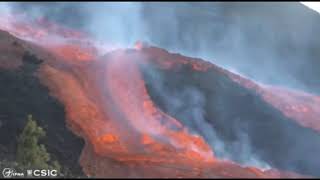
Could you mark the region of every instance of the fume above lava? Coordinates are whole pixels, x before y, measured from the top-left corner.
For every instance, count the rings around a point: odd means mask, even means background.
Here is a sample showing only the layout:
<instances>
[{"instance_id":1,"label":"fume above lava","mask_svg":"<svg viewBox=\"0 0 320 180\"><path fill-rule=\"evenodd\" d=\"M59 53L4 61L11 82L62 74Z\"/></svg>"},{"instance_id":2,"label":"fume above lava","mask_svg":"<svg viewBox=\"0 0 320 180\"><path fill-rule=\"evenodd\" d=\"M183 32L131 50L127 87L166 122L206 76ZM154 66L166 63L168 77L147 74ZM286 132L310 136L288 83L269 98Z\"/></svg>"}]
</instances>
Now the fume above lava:
<instances>
[{"instance_id":1,"label":"fume above lava","mask_svg":"<svg viewBox=\"0 0 320 180\"><path fill-rule=\"evenodd\" d=\"M43 84L49 88L51 94L63 104L66 112L67 126L77 135L85 140L85 145L79 160L81 166L86 175L92 177L203 177L278 178L319 176L320 159L318 155L320 151L320 125L318 121L320 116L320 97L308 94L260 84L235 74L206 61L175 54L139 41L131 48L119 48L106 44L102 45L97 43L89 35L51 23L47 20L31 21L8 16L0 18L1 41L0 52L9 52L4 48L13 41L18 42L22 49L31 53L43 60L36 74ZM264 170L253 164L247 165L242 153L251 153L263 162L269 165L269 169ZM15 69L23 64L17 56L12 59L1 58L0 67L5 69L7 64L16 62ZM201 101L191 101L193 92L201 94ZM190 114L195 109L199 109L200 115L195 117ZM308 152L300 153L302 145ZM250 152L239 150L244 148L251 148ZM204 128L197 117L202 118L201 123L206 123ZM247 142L243 141L242 136L247 136ZM172 96L177 101L169 101ZM219 142L224 147L218 147ZM212 132L216 136L211 138Z\"/></svg>"}]
</instances>

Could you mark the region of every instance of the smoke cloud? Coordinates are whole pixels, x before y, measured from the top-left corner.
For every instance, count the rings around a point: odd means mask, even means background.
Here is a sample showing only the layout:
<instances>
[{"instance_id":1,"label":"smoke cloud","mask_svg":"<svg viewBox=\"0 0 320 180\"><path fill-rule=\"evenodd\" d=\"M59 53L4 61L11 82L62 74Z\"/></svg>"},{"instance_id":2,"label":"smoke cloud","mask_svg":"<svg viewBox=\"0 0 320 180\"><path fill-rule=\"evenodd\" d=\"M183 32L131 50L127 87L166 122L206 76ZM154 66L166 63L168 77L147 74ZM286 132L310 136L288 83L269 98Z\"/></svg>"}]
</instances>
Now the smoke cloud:
<instances>
[{"instance_id":1,"label":"smoke cloud","mask_svg":"<svg viewBox=\"0 0 320 180\"><path fill-rule=\"evenodd\" d=\"M141 3L125 2L86 2L80 3L72 2L66 3L54 2L38 3L10 3L13 12L22 12L27 13L30 17L37 18L42 17L58 23L90 33L94 37L110 44L119 44L125 47L131 46L138 40L144 40L143 24L141 16Z\"/></svg>"},{"instance_id":2,"label":"smoke cloud","mask_svg":"<svg viewBox=\"0 0 320 180\"><path fill-rule=\"evenodd\" d=\"M320 72L317 68L320 64L318 60L319 55L320 42L314 38L316 32L320 31L320 18L319 14L298 3L293 2L271 3L273 2L257 3L200 2L180 3L154 2L153 3L141 2L84 2L80 3L72 2L65 3L55 2L19 3L8 3L13 10L27 13L34 17L42 16L63 24L89 32L97 38L110 43L116 43L128 47L138 40L147 41L154 45L189 56L203 58L228 69L234 69L239 73L260 82L285 86L319 94L320 84L319 80Z\"/></svg>"},{"instance_id":3,"label":"smoke cloud","mask_svg":"<svg viewBox=\"0 0 320 180\"><path fill-rule=\"evenodd\" d=\"M314 37L316 32L320 32L320 19L319 14L312 12L297 3L221 3L217 2L181 3L160 3L120 2L115 3L107 2L59 3L54 2L38 3L20 3L0 3L0 11L24 12L33 17L44 17L70 27L77 28L90 33L98 39L128 47L138 40L146 41L154 45L189 56L203 58L228 69L239 73L260 82L280 85L304 90L310 92L320 94L320 71L318 70L320 53L320 42ZM162 83L161 76L151 73L155 81L154 85L161 95L167 101L167 106L174 107L170 110L179 113L187 119L184 123L194 128L194 132L200 132L214 148L216 154L222 158L236 159L247 165L253 165L264 168L269 165L256 157L250 148L246 131L239 129L238 134L239 140L233 146L241 152L230 152L208 124L205 118L203 107L206 101L202 93L195 87L188 87L177 92L168 91Z\"/></svg>"},{"instance_id":4,"label":"smoke cloud","mask_svg":"<svg viewBox=\"0 0 320 180\"><path fill-rule=\"evenodd\" d=\"M145 82L150 96L160 109L179 120L195 134L201 135L212 148L218 158L231 160L239 163L245 166L254 166L263 169L268 169L271 167L310 175L319 176L318 168L320 164L320 160L317 155L320 150L320 134L311 129L303 127L296 123L295 121L284 116L281 112L262 100L260 96L249 90L238 85L214 70L202 73L193 71L190 67L181 65L179 68L172 70L162 70L152 66L143 69Z\"/></svg>"},{"instance_id":5,"label":"smoke cloud","mask_svg":"<svg viewBox=\"0 0 320 180\"><path fill-rule=\"evenodd\" d=\"M8 3L6 2L0 2L0 14L3 13L1 14L6 14L10 13L10 7Z\"/></svg>"},{"instance_id":6,"label":"smoke cloud","mask_svg":"<svg viewBox=\"0 0 320 180\"><path fill-rule=\"evenodd\" d=\"M216 156L220 159L233 160L238 162L245 166L254 166L263 169L269 169L271 166L259 158L251 148L251 145L248 138L248 134L246 134L246 130L237 127L233 128L238 132L235 133L238 138L238 140L231 144L226 145L222 139L220 139L212 125L205 118L205 108L206 100L204 95L198 87L191 86L181 87L175 91L166 84L164 78L161 73L150 68L142 68L153 90L153 94L157 94L166 110L170 114L179 114L179 120L182 121L185 126L189 128L190 132L194 134L201 135L212 148Z\"/></svg>"}]
</instances>

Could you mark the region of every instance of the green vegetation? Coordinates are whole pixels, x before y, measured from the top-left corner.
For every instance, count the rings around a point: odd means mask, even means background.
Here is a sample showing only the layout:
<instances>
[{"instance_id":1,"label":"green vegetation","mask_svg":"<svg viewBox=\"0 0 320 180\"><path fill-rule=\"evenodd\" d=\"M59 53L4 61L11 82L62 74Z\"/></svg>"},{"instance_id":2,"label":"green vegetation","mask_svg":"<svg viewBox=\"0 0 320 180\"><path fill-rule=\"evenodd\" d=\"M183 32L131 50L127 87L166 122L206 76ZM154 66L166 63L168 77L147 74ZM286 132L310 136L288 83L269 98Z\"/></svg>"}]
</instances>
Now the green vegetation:
<instances>
[{"instance_id":1,"label":"green vegetation","mask_svg":"<svg viewBox=\"0 0 320 180\"><path fill-rule=\"evenodd\" d=\"M18 139L17 152L16 159L17 157L17 162L19 165L19 169L55 169L59 171L60 172L61 167L57 161L51 161L51 159L50 155L47 151L45 146L43 144L39 144L39 140L45 137L46 135L45 130L44 132L43 128L39 127L36 122L33 118L32 115L28 115L28 120L25 127L24 128Z\"/></svg>"}]
</instances>

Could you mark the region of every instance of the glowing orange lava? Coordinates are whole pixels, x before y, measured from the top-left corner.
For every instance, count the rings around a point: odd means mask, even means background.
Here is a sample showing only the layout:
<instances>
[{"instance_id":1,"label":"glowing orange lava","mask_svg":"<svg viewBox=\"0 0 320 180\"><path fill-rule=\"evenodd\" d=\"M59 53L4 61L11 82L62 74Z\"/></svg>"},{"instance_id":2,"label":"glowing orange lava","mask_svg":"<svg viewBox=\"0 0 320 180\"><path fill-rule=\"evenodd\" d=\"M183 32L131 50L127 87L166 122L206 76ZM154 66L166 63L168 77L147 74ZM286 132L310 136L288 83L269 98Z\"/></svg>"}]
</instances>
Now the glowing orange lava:
<instances>
[{"instance_id":1,"label":"glowing orange lava","mask_svg":"<svg viewBox=\"0 0 320 180\"><path fill-rule=\"evenodd\" d=\"M139 67L145 63L150 62L162 68L168 68L184 64L190 64L195 71L206 71L210 68L217 68L222 72L226 72L205 61L183 57L176 54L171 54L164 50L137 43L135 49L114 51L100 57L99 49L88 37L77 31L66 29L42 19L34 22L16 21L11 17L13 23L2 19L0 28L10 32L17 37L29 41L42 47L55 56L58 60L47 59L42 65L38 75L44 84L49 87L51 93L59 99L65 106L67 123L73 132L85 139L86 144L81 156L80 162L85 173L90 176L101 177L283 177L279 174L268 173L255 168L245 168L231 162L217 160L211 148L202 137L189 133L188 129L177 120L161 111L152 101L147 92ZM304 106L299 110L304 113L311 111L311 107ZM248 88L252 86L251 82L247 84Z\"/></svg>"}]
</instances>

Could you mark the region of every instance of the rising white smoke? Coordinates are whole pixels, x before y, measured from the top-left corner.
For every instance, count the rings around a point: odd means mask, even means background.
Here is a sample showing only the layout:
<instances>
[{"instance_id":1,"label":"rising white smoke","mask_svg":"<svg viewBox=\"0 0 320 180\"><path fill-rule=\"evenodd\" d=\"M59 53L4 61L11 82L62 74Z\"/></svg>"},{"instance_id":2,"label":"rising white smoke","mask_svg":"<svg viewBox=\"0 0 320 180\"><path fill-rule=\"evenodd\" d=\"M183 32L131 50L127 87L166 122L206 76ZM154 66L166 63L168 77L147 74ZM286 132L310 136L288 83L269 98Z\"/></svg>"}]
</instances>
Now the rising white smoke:
<instances>
[{"instance_id":1,"label":"rising white smoke","mask_svg":"<svg viewBox=\"0 0 320 180\"><path fill-rule=\"evenodd\" d=\"M6 2L0 2L0 14L9 14L10 12L10 5Z\"/></svg>"},{"instance_id":2,"label":"rising white smoke","mask_svg":"<svg viewBox=\"0 0 320 180\"><path fill-rule=\"evenodd\" d=\"M192 57L201 57L227 69L232 68L238 72L260 82L268 84L275 84L303 90L314 93L319 93L320 86L318 80L319 73L316 67L318 42L314 39L314 33L320 30L317 23L320 18L317 13L317 17L306 10L309 10L299 3L292 2L270 3L229 3L211 2L177 3L159 2L155 3L135 2L87 2L77 3L73 2L63 3L52 2L40 3L10 3L10 7L14 10L26 12L32 17L43 16L68 26L72 26L89 32L102 41L118 44L125 47L132 47L133 43L138 40L146 41L157 46Z\"/></svg>"},{"instance_id":3,"label":"rising white smoke","mask_svg":"<svg viewBox=\"0 0 320 180\"><path fill-rule=\"evenodd\" d=\"M311 58L310 53L307 47L311 47L318 42L314 40L314 33L319 29L314 25L315 19L301 18L300 19L288 18L280 19L274 23L271 17L273 13L278 11L272 4L254 5L246 4L242 7L234 8L230 6L225 7L220 3L142 3L134 2L130 3L87 2L83 3L6 3L0 4L0 12L9 11L8 5L15 11L29 12L32 17L43 16L49 18L65 25L76 27L89 32L99 39L113 43L118 43L124 46L131 46L137 40L149 41L153 44L175 52L194 57L201 57L224 67L231 68L256 80L271 83L277 83L307 89L305 82L297 78L297 74L302 73L316 72L318 67L310 65L307 71L302 71L301 67L306 65L305 60ZM210 143L221 157L226 158L231 155L226 153L223 142L216 138L214 131L206 124L203 113L203 106L205 100L202 94L194 88L191 87L180 91L177 95L163 91L163 98L170 98L168 102L173 103L173 110L181 109L183 103L188 106L184 111L185 116L192 117L193 121L185 122L204 131L203 137L211 139ZM241 140L234 146L239 146L241 151L240 160L245 164L261 162L258 158L254 157L246 139L246 134L240 134ZM293 8L290 3L279 3L279 7L285 16L299 14L300 10ZM315 84L319 81L318 76L308 79ZM258 17L254 16L258 12L263 15ZM265 167L264 163L258 163L260 167ZM187 102L184 97L192 97ZM158 87L162 91L164 87ZM303 20L304 26L300 25ZM283 27L288 28L283 31Z\"/></svg>"},{"instance_id":4,"label":"rising white smoke","mask_svg":"<svg viewBox=\"0 0 320 180\"><path fill-rule=\"evenodd\" d=\"M235 128L238 139L233 144L226 146L223 140L218 137L213 127L214 123L210 124L208 120L205 119L205 110L206 100L204 94L196 87L190 86L179 88L176 92L168 88L161 73L149 68L144 68L143 70L148 78L154 91L164 104L169 114L179 114L179 117L185 126L189 128L190 132L199 135L201 135L212 148L217 157L222 160L235 160L244 166L253 166L264 170L272 168L269 164L260 159L252 149L248 136L245 130L239 128Z\"/></svg>"}]
</instances>

